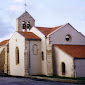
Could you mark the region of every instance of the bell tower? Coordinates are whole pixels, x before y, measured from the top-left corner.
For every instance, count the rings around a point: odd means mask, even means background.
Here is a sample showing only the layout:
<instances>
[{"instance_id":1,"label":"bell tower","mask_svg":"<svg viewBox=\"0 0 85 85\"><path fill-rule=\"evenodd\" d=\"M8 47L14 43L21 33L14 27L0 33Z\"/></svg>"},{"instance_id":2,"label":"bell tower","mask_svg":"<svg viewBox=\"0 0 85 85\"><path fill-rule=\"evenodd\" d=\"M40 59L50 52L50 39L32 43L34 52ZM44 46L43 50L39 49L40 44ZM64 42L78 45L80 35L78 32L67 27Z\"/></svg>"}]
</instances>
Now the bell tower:
<instances>
[{"instance_id":1,"label":"bell tower","mask_svg":"<svg viewBox=\"0 0 85 85\"><path fill-rule=\"evenodd\" d=\"M30 14L26 11L21 15L21 16L16 19L16 31L21 31L25 30L26 33L27 31L28 28L30 30L34 25L35 27L35 21Z\"/></svg>"}]
</instances>

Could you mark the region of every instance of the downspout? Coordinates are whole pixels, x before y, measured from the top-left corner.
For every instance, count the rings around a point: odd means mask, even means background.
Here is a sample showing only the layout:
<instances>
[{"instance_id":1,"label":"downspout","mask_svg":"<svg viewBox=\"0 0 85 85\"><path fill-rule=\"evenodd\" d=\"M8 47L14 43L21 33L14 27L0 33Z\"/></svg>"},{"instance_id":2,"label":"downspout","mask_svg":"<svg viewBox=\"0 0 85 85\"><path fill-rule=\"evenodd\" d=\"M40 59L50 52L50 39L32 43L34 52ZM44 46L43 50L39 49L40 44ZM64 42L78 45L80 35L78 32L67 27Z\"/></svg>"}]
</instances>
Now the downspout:
<instances>
[{"instance_id":1,"label":"downspout","mask_svg":"<svg viewBox=\"0 0 85 85\"><path fill-rule=\"evenodd\" d=\"M29 76L30 74L30 39L29 41Z\"/></svg>"}]
</instances>

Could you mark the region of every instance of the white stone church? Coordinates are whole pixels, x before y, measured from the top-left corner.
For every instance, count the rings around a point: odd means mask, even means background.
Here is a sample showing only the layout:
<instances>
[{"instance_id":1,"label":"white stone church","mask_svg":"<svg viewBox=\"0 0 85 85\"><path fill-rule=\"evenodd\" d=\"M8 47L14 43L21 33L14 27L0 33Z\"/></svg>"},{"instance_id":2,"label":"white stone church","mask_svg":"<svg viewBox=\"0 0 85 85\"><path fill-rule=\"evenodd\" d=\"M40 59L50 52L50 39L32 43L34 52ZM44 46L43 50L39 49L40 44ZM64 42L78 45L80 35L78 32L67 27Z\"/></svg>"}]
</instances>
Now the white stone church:
<instances>
[{"instance_id":1,"label":"white stone church","mask_svg":"<svg viewBox=\"0 0 85 85\"><path fill-rule=\"evenodd\" d=\"M79 32L72 26L68 23L64 25L59 26L50 28L46 27L36 27L35 25L35 21L30 14L26 11L20 17L16 19L16 31L9 40L2 41L0 44L0 73L4 72L10 75L19 76L38 75L56 76L71 77L85 77L85 36L83 35Z\"/></svg>"}]
</instances>

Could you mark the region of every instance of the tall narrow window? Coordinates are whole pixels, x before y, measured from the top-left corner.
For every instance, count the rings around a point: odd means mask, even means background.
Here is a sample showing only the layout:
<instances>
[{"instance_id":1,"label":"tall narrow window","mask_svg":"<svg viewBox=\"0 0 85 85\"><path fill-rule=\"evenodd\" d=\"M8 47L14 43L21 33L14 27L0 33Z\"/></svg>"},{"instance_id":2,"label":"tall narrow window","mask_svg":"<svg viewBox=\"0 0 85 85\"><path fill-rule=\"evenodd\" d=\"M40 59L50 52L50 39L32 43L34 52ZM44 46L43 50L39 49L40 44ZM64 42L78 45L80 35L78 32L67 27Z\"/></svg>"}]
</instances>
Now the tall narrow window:
<instances>
[{"instance_id":1,"label":"tall narrow window","mask_svg":"<svg viewBox=\"0 0 85 85\"><path fill-rule=\"evenodd\" d=\"M38 54L38 49L36 44L34 44L33 47L33 54L36 55Z\"/></svg>"},{"instance_id":2,"label":"tall narrow window","mask_svg":"<svg viewBox=\"0 0 85 85\"><path fill-rule=\"evenodd\" d=\"M62 62L62 75L65 75L66 69L65 71L66 67L65 69L65 64L66 63Z\"/></svg>"},{"instance_id":3,"label":"tall narrow window","mask_svg":"<svg viewBox=\"0 0 85 85\"><path fill-rule=\"evenodd\" d=\"M43 52L41 53L42 59L43 61L44 59L44 53Z\"/></svg>"},{"instance_id":4,"label":"tall narrow window","mask_svg":"<svg viewBox=\"0 0 85 85\"><path fill-rule=\"evenodd\" d=\"M19 64L19 49L20 48L16 47L16 65Z\"/></svg>"}]
</instances>

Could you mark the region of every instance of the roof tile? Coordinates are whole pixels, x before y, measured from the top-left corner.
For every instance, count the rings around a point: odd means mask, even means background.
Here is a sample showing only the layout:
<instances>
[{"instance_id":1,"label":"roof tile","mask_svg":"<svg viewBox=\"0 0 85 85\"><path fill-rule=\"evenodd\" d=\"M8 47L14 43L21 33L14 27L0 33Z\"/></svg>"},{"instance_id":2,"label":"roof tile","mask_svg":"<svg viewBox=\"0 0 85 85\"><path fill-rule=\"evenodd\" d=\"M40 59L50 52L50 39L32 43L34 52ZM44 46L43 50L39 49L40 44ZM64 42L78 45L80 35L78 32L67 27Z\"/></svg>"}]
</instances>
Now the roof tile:
<instances>
[{"instance_id":1,"label":"roof tile","mask_svg":"<svg viewBox=\"0 0 85 85\"><path fill-rule=\"evenodd\" d=\"M40 38L38 36L31 32L22 32L18 31L18 33L19 33L25 37L25 38L30 39L39 39L40 41Z\"/></svg>"},{"instance_id":2,"label":"roof tile","mask_svg":"<svg viewBox=\"0 0 85 85\"><path fill-rule=\"evenodd\" d=\"M85 45L56 45L56 46L68 54L74 58L85 58Z\"/></svg>"},{"instance_id":3,"label":"roof tile","mask_svg":"<svg viewBox=\"0 0 85 85\"><path fill-rule=\"evenodd\" d=\"M7 40L3 40L5 41L0 42L0 46L4 45L8 43L9 39Z\"/></svg>"},{"instance_id":4,"label":"roof tile","mask_svg":"<svg viewBox=\"0 0 85 85\"><path fill-rule=\"evenodd\" d=\"M47 36L49 34L62 26L63 26L62 24L61 26L53 27L53 28L41 27L36 27L37 29L41 31L41 32Z\"/></svg>"}]
</instances>

